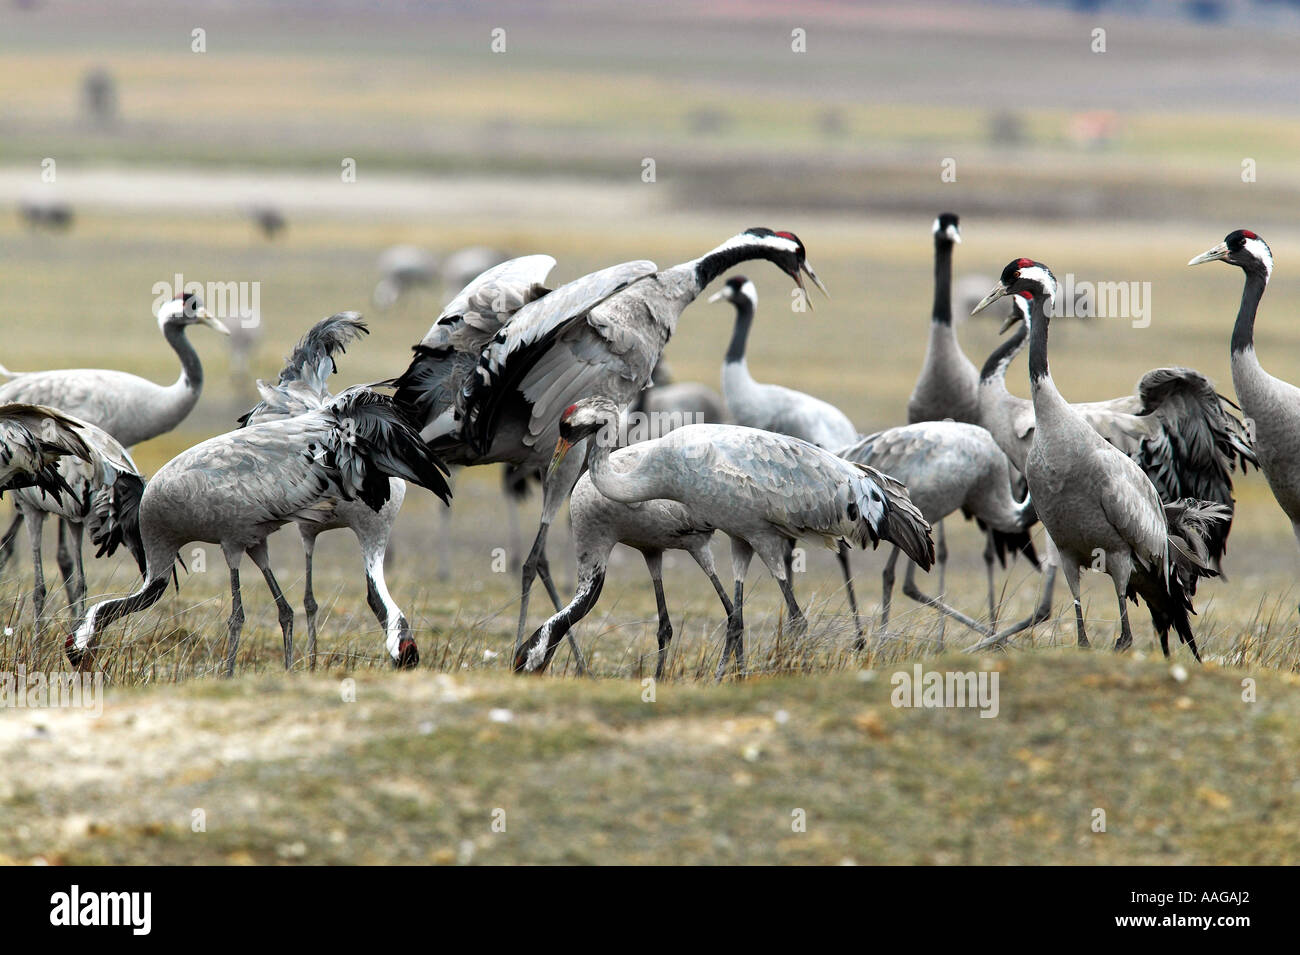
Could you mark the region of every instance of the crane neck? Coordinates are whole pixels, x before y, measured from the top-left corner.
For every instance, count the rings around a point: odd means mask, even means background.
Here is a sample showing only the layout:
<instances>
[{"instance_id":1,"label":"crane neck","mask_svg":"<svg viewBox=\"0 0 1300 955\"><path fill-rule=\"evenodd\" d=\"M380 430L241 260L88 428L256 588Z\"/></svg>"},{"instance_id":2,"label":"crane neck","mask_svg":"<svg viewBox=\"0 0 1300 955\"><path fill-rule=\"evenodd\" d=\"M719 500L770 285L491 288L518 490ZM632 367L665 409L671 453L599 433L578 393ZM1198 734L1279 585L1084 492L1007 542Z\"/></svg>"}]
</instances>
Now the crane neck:
<instances>
[{"instance_id":1,"label":"crane neck","mask_svg":"<svg viewBox=\"0 0 1300 955\"><path fill-rule=\"evenodd\" d=\"M725 356L725 363L743 362L745 359L748 336L752 325L755 310L753 301L747 296L742 295L733 301L736 313L732 337Z\"/></svg>"},{"instance_id":2,"label":"crane neck","mask_svg":"<svg viewBox=\"0 0 1300 955\"><path fill-rule=\"evenodd\" d=\"M181 374L176 383L180 390L193 393L196 399L203 386L203 372L199 356L186 335L186 325L169 323L163 327L164 338L177 355L181 364Z\"/></svg>"},{"instance_id":3,"label":"crane neck","mask_svg":"<svg viewBox=\"0 0 1300 955\"><path fill-rule=\"evenodd\" d=\"M1048 362L1048 334L1049 318L1047 313L1048 295L1036 292L1030 306L1029 337L1029 371L1031 388L1035 389L1045 380L1050 380L1050 372Z\"/></svg>"},{"instance_id":4,"label":"crane neck","mask_svg":"<svg viewBox=\"0 0 1300 955\"><path fill-rule=\"evenodd\" d=\"M944 325L952 325L951 293L951 281L953 250L954 243L945 239L935 239L935 264L934 297L932 312L932 321Z\"/></svg>"},{"instance_id":5,"label":"crane neck","mask_svg":"<svg viewBox=\"0 0 1300 955\"><path fill-rule=\"evenodd\" d=\"M593 484L602 495L616 502L630 504L665 496L658 493L657 482L648 469L637 468L637 461L629 461L629 467L622 471L616 470L611 461L614 442L605 436L617 434L617 428L608 426L587 437L587 464ZM628 452L635 454L644 454L647 446L655 442L642 442Z\"/></svg>"},{"instance_id":6,"label":"crane neck","mask_svg":"<svg viewBox=\"0 0 1300 955\"><path fill-rule=\"evenodd\" d=\"M1254 327L1258 307L1267 284L1267 276L1260 271L1247 269L1242 297L1231 340L1231 355L1254 349Z\"/></svg>"},{"instance_id":7,"label":"crane neck","mask_svg":"<svg viewBox=\"0 0 1300 955\"><path fill-rule=\"evenodd\" d=\"M745 241L745 235L740 235L731 239L687 265L693 269L696 295L725 272L743 262L764 259L780 265L782 256L789 254L764 243L755 241Z\"/></svg>"},{"instance_id":8,"label":"crane neck","mask_svg":"<svg viewBox=\"0 0 1300 955\"><path fill-rule=\"evenodd\" d=\"M1028 338L1028 327L1022 320L1010 337L1001 342L997 348L990 354L983 367L980 374L981 383L1004 379L1009 365L1024 348Z\"/></svg>"}]
</instances>

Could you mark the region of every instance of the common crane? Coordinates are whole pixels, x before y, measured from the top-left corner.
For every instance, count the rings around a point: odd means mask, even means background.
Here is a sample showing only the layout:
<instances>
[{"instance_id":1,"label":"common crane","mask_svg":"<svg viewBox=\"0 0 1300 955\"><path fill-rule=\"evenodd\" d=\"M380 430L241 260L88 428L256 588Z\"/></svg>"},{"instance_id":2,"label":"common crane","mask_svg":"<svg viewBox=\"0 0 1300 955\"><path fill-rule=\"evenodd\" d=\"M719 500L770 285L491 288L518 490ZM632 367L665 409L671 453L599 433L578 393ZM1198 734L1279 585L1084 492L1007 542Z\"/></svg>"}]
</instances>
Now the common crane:
<instances>
[{"instance_id":1,"label":"common crane","mask_svg":"<svg viewBox=\"0 0 1300 955\"><path fill-rule=\"evenodd\" d=\"M454 464L506 463L543 468L557 436L560 412L582 396L603 395L626 407L647 384L682 311L719 275L743 261L765 259L774 263L802 288L804 274L825 291L807 260L803 244L794 234L756 227L740 233L698 258L661 271L650 261L629 262L589 274L545 294L530 289L529 302L508 315L478 351L460 351L452 339L473 323L449 313L445 345L418 347L416 360L398 382L397 399L414 410L432 447ZM583 462L580 453L561 468L550 470L544 487L541 524L521 574L521 604L515 645L523 642L531 584L540 575L557 610L562 606L546 564L545 545L549 527L579 476ZM449 407L441 400L450 384L459 392Z\"/></svg>"},{"instance_id":2,"label":"common crane","mask_svg":"<svg viewBox=\"0 0 1300 955\"><path fill-rule=\"evenodd\" d=\"M1215 525L1228 519L1224 505L1187 498L1164 505L1155 486L1137 463L1103 439L1081 413L1066 403L1051 378L1047 355L1050 312L1057 285L1048 267L1031 259L1021 257L1005 266L998 284L977 307L977 311L1008 294L1031 292L1029 372L1036 431L1025 464L1025 474L1037 512L1056 549L1074 600L1078 646L1088 647L1079 587L1080 566L1094 566L1101 557L1101 568L1112 578L1120 610L1121 630L1115 649L1127 649L1132 643L1126 600L1143 597L1164 651L1168 656L1168 632L1171 626L1199 661L1199 655L1189 621L1197 579L1216 575L1205 544Z\"/></svg>"},{"instance_id":3,"label":"common crane","mask_svg":"<svg viewBox=\"0 0 1300 955\"><path fill-rule=\"evenodd\" d=\"M563 410L551 469L561 467L571 448L583 445L594 487L611 500L627 504L662 499L677 501L731 538L734 585L733 609L718 670L719 679L734 655L737 669L743 673L743 587L751 559L756 552L780 586L796 633L807 628L786 572L785 557L790 541L805 537L820 538L833 549L842 541L873 547L882 539L893 542L926 570L933 563L933 546L928 526L900 483L868 466L853 464L807 442L771 432L731 425L695 425L679 428L662 437L613 451L610 436L617 427L619 408L615 400L600 396L583 399ZM516 654L548 653L540 635ZM548 639L553 643L559 638L552 630Z\"/></svg>"},{"instance_id":4,"label":"common crane","mask_svg":"<svg viewBox=\"0 0 1300 955\"><path fill-rule=\"evenodd\" d=\"M407 486L399 477L389 479L389 495L377 511L363 500L340 497L331 502L332 518L326 519L315 513L310 519L296 521L305 555L304 607L308 634L308 657L310 669L316 668L318 604L313 589L313 557L317 537L326 530L350 528L361 547L368 603L385 634L386 649L392 662L398 667L415 667L420 659L408 620L390 594L384 577L384 561L392 528L405 496ZM337 371L336 359L352 341L370 332L358 312L342 312L320 320L300 339L285 364L274 387L258 380L257 386L263 400L238 420L245 427L269 421L286 419L327 407L334 399L328 388L328 378Z\"/></svg>"},{"instance_id":5,"label":"common crane","mask_svg":"<svg viewBox=\"0 0 1300 955\"><path fill-rule=\"evenodd\" d=\"M1137 463L1151 480L1163 502L1170 505L1186 497L1218 503L1228 508L1228 519L1210 527L1206 549L1216 571L1224 552L1234 504L1232 470L1258 464L1244 425L1232 413L1233 404L1218 394L1209 379L1188 368L1167 367L1150 370L1143 376L1133 394L1104 401L1077 403L1071 405L1100 436ZM1011 394L1005 383L1007 368L1024 347L1029 335L1029 292L1010 296L1015 310L1002 329L1016 329L989 357L981 371L980 404L982 421L1017 469L1023 473L1035 433L1035 415L1032 401ZM1044 575L1039 601L1031 615L974 646L979 649L998 644L1050 616L1056 573L1060 563L1049 535L1043 567Z\"/></svg>"},{"instance_id":6,"label":"common crane","mask_svg":"<svg viewBox=\"0 0 1300 955\"><path fill-rule=\"evenodd\" d=\"M271 571L265 539L285 523L315 520L332 523L337 501L359 500L378 513L391 497L391 478L397 477L423 486L445 500L449 493L442 463L432 455L391 399L361 387L345 391L321 409L236 430L204 441L167 462L148 484L140 504L140 526L147 566L144 586L127 597L102 601L91 607L66 641L67 652L74 665L86 666L93 658L99 633L116 620L149 607L162 597L179 548L193 540L220 544L229 568L232 597L225 675L232 676L244 617L240 592L239 562L246 552L261 571L276 604L283 636L285 667L292 665L293 612Z\"/></svg>"}]
</instances>

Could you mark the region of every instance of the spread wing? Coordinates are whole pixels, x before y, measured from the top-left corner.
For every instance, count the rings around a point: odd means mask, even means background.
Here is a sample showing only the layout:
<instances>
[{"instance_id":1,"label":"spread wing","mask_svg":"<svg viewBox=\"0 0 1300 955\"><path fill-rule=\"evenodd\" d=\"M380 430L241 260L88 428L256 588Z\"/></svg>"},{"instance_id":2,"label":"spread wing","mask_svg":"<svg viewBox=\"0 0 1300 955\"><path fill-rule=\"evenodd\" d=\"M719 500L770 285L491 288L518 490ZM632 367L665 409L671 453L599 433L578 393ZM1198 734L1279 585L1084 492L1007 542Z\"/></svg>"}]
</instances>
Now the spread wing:
<instances>
[{"instance_id":1,"label":"spread wing","mask_svg":"<svg viewBox=\"0 0 1300 955\"><path fill-rule=\"evenodd\" d=\"M591 318L592 309L657 270L653 262L642 260L617 265L585 275L522 307L484 349L476 372L468 378L461 392L462 434L480 450L489 447L502 411L514 395L521 395L533 408L528 430L533 441L554 429L568 397L587 397L606 371L637 344L636 332L623 325Z\"/></svg>"},{"instance_id":2,"label":"spread wing","mask_svg":"<svg viewBox=\"0 0 1300 955\"><path fill-rule=\"evenodd\" d=\"M469 283L447 305L422 340L413 349L415 354L406 372L392 383L396 390L395 399L423 427L429 427L443 415L449 417L444 431L455 427L450 415L462 387L477 365L482 350L523 306L549 294L544 284L556 261L552 256L537 254L508 260L485 271Z\"/></svg>"}]
</instances>

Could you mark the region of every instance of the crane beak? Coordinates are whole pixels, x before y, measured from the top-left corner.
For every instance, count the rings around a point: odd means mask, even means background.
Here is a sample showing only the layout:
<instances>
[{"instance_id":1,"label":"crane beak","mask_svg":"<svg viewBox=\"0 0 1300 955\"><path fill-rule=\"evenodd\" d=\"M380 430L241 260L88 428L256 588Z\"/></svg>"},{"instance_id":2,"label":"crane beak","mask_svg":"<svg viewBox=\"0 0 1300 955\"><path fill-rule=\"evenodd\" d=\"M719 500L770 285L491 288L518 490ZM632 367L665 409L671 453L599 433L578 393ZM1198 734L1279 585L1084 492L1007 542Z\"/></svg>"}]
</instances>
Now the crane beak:
<instances>
[{"instance_id":1,"label":"crane beak","mask_svg":"<svg viewBox=\"0 0 1300 955\"><path fill-rule=\"evenodd\" d=\"M995 301L1009 294L1009 290L1000 282L996 287L987 294L974 308L971 313L972 315L977 314L987 307Z\"/></svg>"},{"instance_id":2,"label":"crane beak","mask_svg":"<svg viewBox=\"0 0 1300 955\"><path fill-rule=\"evenodd\" d=\"M548 480L559 466L562 461L572 447L572 443L561 437L557 441L552 459L549 465L547 473Z\"/></svg>"},{"instance_id":3,"label":"crane beak","mask_svg":"<svg viewBox=\"0 0 1300 955\"><path fill-rule=\"evenodd\" d=\"M999 330L999 335L1002 335L1019 323L1024 319L1017 313L1013 312L1003 323Z\"/></svg>"},{"instance_id":4,"label":"crane beak","mask_svg":"<svg viewBox=\"0 0 1300 955\"><path fill-rule=\"evenodd\" d=\"M1221 243L1213 248L1191 259L1187 264L1191 266L1197 265L1212 261L1221 260L1226 260L1230 254L1226 243Z\"/></svg>"},{"instance_id":5,"label":"crane beak","mask_svg":"<svg viewBox=\"0 0 1300 955\"><path fill-rule=\"evenodd\" d=\"M826 287L806 260L801 265L802 270L829 300L829 293ZM796 280L802 289L803 285L797 275Z\"/></svg>"},{"instance_id":6,"label":"crane beak","mask_svg":"<svg viewBox=\"0 0 1300 955\"><path fill-rule=\"evenodd\" d=\"M230 331L224 323L214 316L204 306L195 313L199 322L209 327L222 334L229 335Z\"/></svg>"},{"instance_id":7,"label":"crane beak","mask_svg":"<svg viewBox=\"0 0 1300 955\"><path fill-rule=\"evenodd\" d=\"M712 303L727 299L725 292L726 288L715 293L707 299L707 303Z\"/></svg>"},{"instance_id":8,"label":"crane beak","mask_svg":"<svg viewBox=\"0 0 1300 955\"><path fill-rule=\"evenodd\" d=\"M955 225L950 225L945 228L945 236L947 239L955 244L961 244L962 241L960 233L958 229Z\"/></svg>"}]
</instances>

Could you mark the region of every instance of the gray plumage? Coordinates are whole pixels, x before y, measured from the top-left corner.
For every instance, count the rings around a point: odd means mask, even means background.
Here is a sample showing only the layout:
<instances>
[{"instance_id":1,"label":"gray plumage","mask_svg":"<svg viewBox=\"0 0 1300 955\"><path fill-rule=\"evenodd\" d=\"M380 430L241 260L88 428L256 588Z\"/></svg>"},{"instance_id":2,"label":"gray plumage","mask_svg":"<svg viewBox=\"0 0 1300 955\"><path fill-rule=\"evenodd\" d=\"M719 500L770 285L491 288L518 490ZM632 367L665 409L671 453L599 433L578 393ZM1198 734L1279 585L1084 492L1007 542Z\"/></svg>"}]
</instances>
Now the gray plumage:
<instances>
[{"instance_id":1,"label":"gray plumage","mask_svg":"<svg viewBox=\"0 0 1300 955\"><path fill-rule=\"evenodd\" d=\"M677 382L672 380L665 367L666 362L660 361L652 373L652 384L643 390L627 410L626 443L634 443L664 434L686 424L715 423L729 423L722 398L712 388L697 382Z\"/></svg>"},{"instance_id":2,"label":"gray plumage","mask_svg":"<svg viewBox=\"0 0 1300 955\"><path fill-rule=\"evenodd\" d=\"M31 544L35 579L33 600L37 631L44 629L46 589L41 554L42 524L47 513L63 518L59 541L59 560L71 608L80 615L85 594L85 579L80 546L85 528L98 548L96 556L109 556L125 543L143 569L143 554L138 525L138 505L145 481L128 452L106 432L88 423L52 409L22 404L0 405L0 490L11 490L15 506L25 520Z\"/></svg>"},{"instance_id":3,"label":"gray plumage","mask_svg":"<svg viewBox=\"0 0 1300 955\"><path fill-rule=\"evenodd\" d=\"M380 255L377 264L381 277L372 294L372 301L375 307L381 310L392 308L413 289L432 285L437 276L438 262L435 256L425 250L413 245L397 245L387 249Z\"/></svg>"},{"instance_id":4,"label":"gray plumage","mask_svg":"<svg viewBox=\"0 0 1300 955\"><path fill-rule=\"evenodd\" d=\"M1230 344L1230 362L1234 388L1244 416L1250 427L1259 465L1278 503L1291 522L1296 537L1300 542L1300 388L1269 374L1261 365L1255 349L1254 330L1259 305L1272 273L1274 263L1271 250L1264 240L1250 230L1234 230L1220 244L1191 260L1189 266L1211 261L1222 261L1243 269L1245 281Z\"/></svg>"},{"instance_id":5,"label":"gray plumage","mask_svg":"<svg viewBox=\"0 0 1300 955\"><path fill-rule=\"evenodd\" d=\"M395 665L410 667L418 663L418 650L407 619L387 589L384 571L384 562L392 529L407 491L404 480L389 477L389 496L377 511L360 500L334 500L331 518L297 521L305 558L304 607L308 632L308 661L313 670L316 662L318 606L313 587L313 557L317 537L328 530L346 528L354 532L362 552L368 603L385 633L386 649ZM297 344L280 373L276 386L257 381L262 401L238 420L245 426L302 415L326 407L333 399L326 382L337 370L336 358L346 351L346 346L369 331L358 312L342 312L318 321Z\"/></svg>"},{"instance_id":6,"label":"gray plumage","mask_svg":"<svg viewBox=\"0 0 1300 955\"><path fill-rule=\"evenodd\" d=\"M1056 290L1056 281L1046 266L1026 258L1008 264L997 287L981 302L982 307L1007 294L1030 291L1030 379L1036 431L1025 465L1025 474L1037 512L1054 545L1075 601L1078 645L1088 646L1079 594L1079 568L1098 565L1113 579L1120 610L1121 634L1115 648L1126 649L1132 641L1125 599L1144 598L1166 655L1168 631L1171 625L1199 660L1189 620L1197 578L1216 575L1205 548L1204 535L1228 516L1223 505L1187 500L1164 506L1153 483L1135 461L1108 443L1058 392L1048 369L1047 348L1050 305Z\"/></svg>"},{"instance_id":7,"label":"gray plumage","mask_svg":"<svg viewBox=\"0 0 1300 955\"><path fill-rule=\"evenodd\" d=\"M360 501L377 512L391 499L391 477L416 482L445 500L449 493L442 463L433 457L389 397L356 387L342 393L323 408L292 417L256 424L208 440L171 459L149 482L140 505L140 525L147 566L145 586L126 598L104 601L90 608L67 645L73 663L84 664L93 653L97 635L114 620L152 605L161 597L179 548L192 540L220 544L230 570L232 605L225 673L232 675L243 621L238 565L245 552L261 570L276 603L284 639L284 662L291 666L293 613L271 571L265 541L270 534L288 522L332 523L339 501Z\"/></svg>"},{"instance_id":8,"label":"gray plumage","mask_svg":"<svg viewBox=\"0 0 1300 955\"><path fill-rule=\"evenodd\" d=\"M897 544L927 570L934 558L928 526L900 483L868 466L853 464L807 442L761 430L728 425L694 425L675 430L665 436L614 451L599 436L587 442L587 458L593 484L605 497L627 504L656 499L677 500L731 538L735 589L734 608L718 673L722 674L731 655L743 671L743 584L753 553L757 553L779 584L796 630L807 626L792 591L784 562L790 540L818 538L835 550L841 542L874 547L882 538ZM617 425L618 407L609 398L597 397L582 400L566 411L559 429L562 449Z\"/></svg>"},{"instance_id":9,"label":"gray plumage","mask_svg":"<svg viewBox=\"0 0 1300 955\"><path fill-rule=\"evenodd\" d=\"M729 279L709 301L731 301L736 313L732 341L724 360L721 377L724 399L731 419L736 424L794 436L827 449L844 447L860 437L857 429L847 415L833 405L806 393L774 384L763 384L754 380L747 367L746 350L749 332L756 309L757 294L753 282L739 275Z\"/></svg>"},{"instance_id":10,"label":"gray plumage","mask_svg":"<svg viewBox=\"0 0 1300 955\"><path fill-rule=\"evenodd\" d=\"M0 366L0 375L11 379L0 387L0 403L17 401L54 407L105 430L126 448L176 428L195 406L202 390L203 374L198 355L186 337L186 328L199 322L227 335L228 331L220 321L209 314L196 295L175 298L160 309L158 321L165 339L177 354L182 372L176 382L166 387L128 373L109 369L68 369L15 374Z\"/></svg>"},{"instance_id":11,"label":"gray plumage","mask_svg":"<svg viewBox=\"0 0 1300 955\"><path fill-rule=\"evenodd\" d=\"M1139 464L1166 503L1189 497L1232 506L1232 471L1258 462L1243 423L1231 412L1235 406L1216 392L1212 382L1194 369L1164 366L1144 373L1132 394L1101 401L1070 404L1100 436ZM1029 334L1028 303L1022 296L1014 296L1019 324L1012 336L992 353L981 374L980 391L981 420L1016 467L1022 471L1033 440L1035 423L1033 401L1010 394L1005 381L1008 366L1024 347ZM1211 556L1217 561L1225 548L1226 527L1210 543Z\"/></svg>"},{"instance_id":12,"label":"gray plumage","mask_svg":"<svg viewBox=\"0 0 1300 955\"><path fill-rule=\"evenodd\" d=\"M900 426L865 437L838 453L847 460L871 466L905 484L910 500L931 526L957 510L979 519L985 527L1008 534L1022 534L1037 520L1030 500L1017 501L1012 494L1011 463L986 429L972 424L940 421ZM953 609L939 598L926 596L914 583L914 564L909 561L903 591L912 599L935 608L974 629L985 631L974 619ZM895 546L882 573L883 590L881 628L887 627L894 580L894 567L900 550ZM994 552L986 548L990 627L996 610L993 580Z\"/></svg>"},{"instance_id":13,"label":"gray plumage","mask_svg":"<svg viewBox=\"0 0 1300 955\"><path fill-rule=\"evenodd\" d=\"M625 407L645 388L681 313L715 277L740 262L762 258L773 262L802 286L803 275L822 285L807 262L803 244L791 233L755 227L738 234L701 257L661 271L648 261L629 262L584 276L521 306L483 349L476 369L464 379L454 412L433 418L418 412L426 386L413 379L413 368L399 380L398 400L414 410L430 443L452 463L476 464L502 462L530 468L543 468L557 437L560 412L581 398L600 394ZM545 561L545 541L549 527L581 471L581 457L576 455L573 465L550 474L545 484L541 523L531 551L523 566L517 644L523 641L530 587L535 576L541 576L557 610L562 606ZM437 380L426 367L420 377Z\"/></svg>"},{"instance_id":14,"label":"gray plumage","mask_svg":"<svg viewBox=\"0 0 1300 955\"><path fill-rule=\"evenodd\" d=\"M959 220L954 213L943 213L934 221L932 229L935 249L934 298L926 353L921 371L908 402L908 423L950 419L979 425L978 396L978 371L962 350L954 331L951 299L953 247L960 243Z\"/></svg>"},{"instance_id":15,"label":"gray plumage","mask_svg":"<svg viewBox=\"0 0 1300 955\"><path fill-rule=\"evenodd\" d=\"M714 527L683 504L668 500L653 500L630 504L611 500L597 491L589 474L584 474L575 485L570 500L570 515L577 555L577 584L573 599L540 627L515 655L515 671L539 673L545 671L559 643L594 607L603 587L609 555L615 545L621 543L642 552L654 588L658 614L656 679L662 679L673 631L662 584L662 557L665 550L683 550L691 555L710 579L729 619L734 608L718 576L710 546Z\"/></svg>"}]
</instances>

